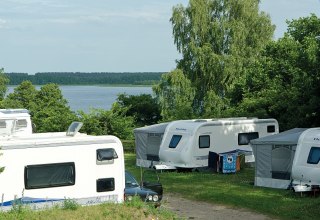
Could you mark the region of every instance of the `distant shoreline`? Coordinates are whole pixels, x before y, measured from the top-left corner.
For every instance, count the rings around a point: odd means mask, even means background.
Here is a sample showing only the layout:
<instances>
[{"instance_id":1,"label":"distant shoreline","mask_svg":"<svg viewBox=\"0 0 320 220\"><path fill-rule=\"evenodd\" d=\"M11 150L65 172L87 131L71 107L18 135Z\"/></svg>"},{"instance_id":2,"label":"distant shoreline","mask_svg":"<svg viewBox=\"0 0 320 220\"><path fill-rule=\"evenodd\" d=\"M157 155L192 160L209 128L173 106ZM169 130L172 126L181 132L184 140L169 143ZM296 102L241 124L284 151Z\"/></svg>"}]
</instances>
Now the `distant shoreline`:
<instances>
[{"instance_id":1,"label":"distant shoreline","mask_svg":"<svg viewBox=\"0 0 320 220\"><path fill-rule=\"evenodd\" d=\"M58 84L58 86L89 86L106 87L153 87L155 84L138 85L134 84ZM19 84L7 84L7 86L14 87L19 86ZM45 85L47 84L34 84L34 86L38 86L40 87Z\"/></svg>"},{"instance_id":2,"label":"distant shoreline","mask_svg":"<svg viewBox=\"0 0 320 220\"><path fill-rule=\"evenodd\" d=\"M72 72L57 72L51 73L37 73L34 75L29 75L25 73L5 73L9 80L9 85L20 85L24 81L30 81L34 85L45 85L50 83L54 83L60 85L91 85L98 86L96 85L111 86L151 86L160 82L163 72L158 72L124 73L116 73L106 72L94 73Z\"/></svg>"}]
</instances>

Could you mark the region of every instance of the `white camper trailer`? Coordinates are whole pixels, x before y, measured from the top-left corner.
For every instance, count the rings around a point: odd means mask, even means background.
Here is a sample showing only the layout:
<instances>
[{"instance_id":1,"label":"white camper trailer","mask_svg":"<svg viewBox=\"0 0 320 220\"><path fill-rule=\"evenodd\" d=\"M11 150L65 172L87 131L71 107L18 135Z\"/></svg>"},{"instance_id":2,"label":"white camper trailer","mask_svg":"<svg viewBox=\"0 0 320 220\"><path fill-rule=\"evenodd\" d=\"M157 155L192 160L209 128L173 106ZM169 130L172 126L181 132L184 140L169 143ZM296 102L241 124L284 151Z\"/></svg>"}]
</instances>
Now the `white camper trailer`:
<instances>
[{"instance_id":1,"label":"white camper trailer","mask_svg":"<svg viewBox=\"0 0 320 220\"><path fill-rule=\"evenodd\" d=\"M296 149L295 156L293 160L292 169L292 185L295 191L311 191L314 187L319 189L320 183L320 128L310 128L305 131L300 135Z\"/></svg>"},{"instance_id":2,"label":"white camper trailer","mask_svg":"<svg viewBox=\"0 0 320 220\"><path fill-rule=\"evenodd\" d=\"M13 135L15 136L28 135L32 133L32 125L29 112L25 109L0 109L0 137L3 136Z\"/></svg>"},{"instance_id":3,"label":"white camper trailer","mask_svg":"<svg viewBox=\"0 0 320 220\"><path fill-rule=\"evenodd\" d=\"M15 204L26 203L35 209L51 206L55 204L63 202L64 199L73 199L79 204L84 205L88 205L106 202L122 202L124 197L125 180L123 147L119 139L113 136L93 136L77 133L78 128L72 124L71 130L66 133L57 132L55 133L47 133L31 134L27 136L10 136L1 140L0 159L0 167L5 167L4 171L0 174L0 210L9 210Z\"/></svg>"},{"instance_id":4,"label":"white camper trailer","mask_svg":"<svg viewBox=\"0 0 320 220\"><path fill-rule=\"evenodd\" d=\"M246 152L246 162L250 162L254 161L251 148L249 145L250 140L269 135L279 133L278 122L274 119L240 118L230 118L228 119L211 119L189 120L173 121L166 126L159 149L159 161L153 163L155 168L160 169L189 168L196 168L208 166L208 159L209 151L220 153L228 152L236 150Z\"/></svg>"}]
</instances>

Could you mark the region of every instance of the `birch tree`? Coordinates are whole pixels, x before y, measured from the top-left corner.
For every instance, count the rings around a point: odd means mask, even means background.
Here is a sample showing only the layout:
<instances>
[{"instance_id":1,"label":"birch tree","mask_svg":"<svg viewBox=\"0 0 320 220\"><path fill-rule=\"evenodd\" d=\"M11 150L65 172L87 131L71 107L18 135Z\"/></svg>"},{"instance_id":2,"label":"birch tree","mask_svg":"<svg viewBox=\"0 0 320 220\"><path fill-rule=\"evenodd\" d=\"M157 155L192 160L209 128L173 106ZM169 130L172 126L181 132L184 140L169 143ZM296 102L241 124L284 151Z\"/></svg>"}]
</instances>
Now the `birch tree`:
<instances>
[{"instance_id":1,"label":"birch tree","mask_svg":"<svg viewBox=\"0 0 320 220\"><path fill-rule=\"evenodd\" d=\"M265 13L259 11L259 0L190 0L188 6L177 5L173 9L173 13L170 20L172 24L174 41L182 58L177 61L177 66L191 83L192 89L189 91L195 91L192 102L192 112L198 116L220 114L224 107L218 106L219 110L213 110L219 102L222 104L226 101L225 97L236 81L245 75L250 65L260 56L260 52L272 38L274 29L269 16ZM163 93L159 92L161 99L168 99ZM216 100L212 103L206 103L207 100ZM161 108L165 108L164 104Z\"/></svg>"}]
</instances>

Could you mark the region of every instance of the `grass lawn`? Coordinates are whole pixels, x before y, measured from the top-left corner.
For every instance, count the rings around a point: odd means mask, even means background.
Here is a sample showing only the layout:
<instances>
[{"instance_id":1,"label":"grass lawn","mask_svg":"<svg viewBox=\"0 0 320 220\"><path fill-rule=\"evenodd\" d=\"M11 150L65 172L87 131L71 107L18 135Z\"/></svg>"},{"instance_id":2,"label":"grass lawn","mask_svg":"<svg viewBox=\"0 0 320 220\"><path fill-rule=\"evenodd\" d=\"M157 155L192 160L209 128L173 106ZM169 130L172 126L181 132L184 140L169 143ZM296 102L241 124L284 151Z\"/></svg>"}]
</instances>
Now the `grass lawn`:
<instances>
[{"instance_id":1,"label":"grass lawn","mask_svg":"<svg viewBox=\"0 0 320 220\"><path fill-rule=\"evenodd\" d=\"M283 219L320 219L320 197L307 196L305 195L301 197L300 195L288 190L257 187L253 185L254 179L254 168L246 168L235 174L220 174L205 172L191 172L187 173L169 172L163 172L159 174L164 188L164 192L178 193L186 198L214 203L222 204L233 207L246 208L256 212L262 213L272 217ZM135 154L130 153L125 155L126 163L126 169L132 172L138 178L140 174L140 168L135 166Z\"/></svg>"},{"instance_id":2,"label":"grass lawn","mask_svg":"<svg viewBox=\"0 0 320 220\"><path fill-rule=\"evenodd\" d=\"M60 219L75 220L93 220L91 219L98 220L108 219L117 220L134 220L138 219L143 220L157 219L162 220L168 220L177 219L174 214L163 209L156 209L152 206L148 205L136 197L133 201L120 204L111 204L107 203L98 205L81 207L75 203L67 203L61 207L50 208L50 209L39 211L32 211L27 208L23 207L19 207L8 212L0 212L0 219L7 220L56 220Z\"/></svg>"}]
</instances>

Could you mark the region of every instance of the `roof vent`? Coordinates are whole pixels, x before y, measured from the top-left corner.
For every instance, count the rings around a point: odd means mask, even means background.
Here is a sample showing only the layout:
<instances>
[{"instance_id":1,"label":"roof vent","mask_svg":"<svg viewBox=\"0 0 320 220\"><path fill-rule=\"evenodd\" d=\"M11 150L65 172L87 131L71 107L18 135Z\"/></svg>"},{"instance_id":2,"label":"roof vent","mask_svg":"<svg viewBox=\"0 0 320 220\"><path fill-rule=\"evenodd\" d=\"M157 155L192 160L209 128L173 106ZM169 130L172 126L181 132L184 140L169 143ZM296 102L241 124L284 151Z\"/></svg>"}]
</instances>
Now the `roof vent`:
<instances>
[{"instance_id":1,"label":"roof vent","mask_svg":"<svg viewBox=\"0 0 320 220\"><path fill-rule=\"evenodd\" d=\"M193 122L207 122L207 120L205 119L197 119Z\"/></svg>"},{"instance_id":2,"label":"roof vent","mask_svg":"<svg viewBox=\"0 0 320 220\"><path fill-rule=\"evenodd\" d=\"M72 137L76 135L81 128L83 124L82 122L72 122L68 129L66 133L66 136L72 136Z\"/></svg>"}]
</instances>

